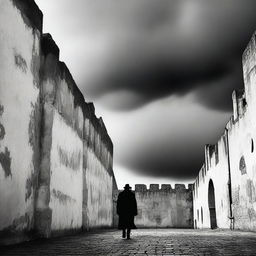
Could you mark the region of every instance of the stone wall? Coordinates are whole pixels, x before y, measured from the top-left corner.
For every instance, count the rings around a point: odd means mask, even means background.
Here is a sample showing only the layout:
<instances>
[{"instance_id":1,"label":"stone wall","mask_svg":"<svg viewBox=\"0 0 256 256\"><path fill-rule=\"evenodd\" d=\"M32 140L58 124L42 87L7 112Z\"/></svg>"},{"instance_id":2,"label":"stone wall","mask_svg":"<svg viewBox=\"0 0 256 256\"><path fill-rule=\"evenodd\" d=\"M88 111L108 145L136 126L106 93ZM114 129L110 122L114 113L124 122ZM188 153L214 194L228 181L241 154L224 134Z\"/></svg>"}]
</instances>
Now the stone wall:
<instances>
[{"instance_id":1,"label":"stone wall","mask_svg":"<svg viewBox=\"0 0 256 256\"><path fill-rule=\"evenodd\" d=\"M20 1L0 0L0 111L0 240L3 240L7 235L12 236L14 232L21 235L25 232L28 233L33 229L34 221L34 211L35 195L39 170L39 149L40 121L41 116L40 103L40 81L39 77L40 61L40 42L42 22L42 14L35 5L29 6L30 10L23 7ZM37 16L30 20L26 15L27 12L36 12Z\"/></svg>"},{"instance_id":2,"label":"stone wall","mask_svg":"<svg viewBox=\"0 0 256 256\"><path fill-rule=\"evenodd\" d=\"M88 229L92 227L109 227L113 225L113 191L118 189L116 183L112 168L113 164L113 145L107 134L105 126L101 118L99 120L95 117L93 104L88 104L89 112L91 115L86 117L84 131L86 134L86 144L84 145L87 149L84 153L84 173L83 177L84 183L84 199L83 224L84 228Z\"/></svg>"},{"instance_id":3,"label":"stone wall","mask_svg":"<svg viewBox=\"0 0 256 256\"><path fill-rule=\"evenodd\" d=\"M256 53L255 32L243 54L242 60L243 64L244 90L234 91L232 95L233 105L233 114L226 126L224 134L214 148L206 147L205 162L196 180L193 193L194 197L194 220L199 228L204 227L208 228L211 227L210 212L215 208L216 214L216 226L222 228L230 228L256 231L256 190L256 155L254 142L256 138L256 68ZM215 207L210 206L212 201L210 197L210 180L212 180L214 188ZM209 164L209 160L214 163L214 156L217 153L219 161L214 164ZM201 208L203 213L203 222L201 219Z\"/></svg>"},{"instance_id":4,"label":"stone wall","mask_svg":"<svg viewBox=\"0 0 256 256\"><path fill-rule=\"evenodd\" d=\"M210 209L215 209L218 227L223 228L229 228L230 222L228 216L230 216L229 207L229 187L228 158L227 137L225 133L220 139L216 145L205 145L205 163L202 167L196 180L194 184L193 196L194 202L194 226L197 228L210 228ZM214 202L209 206L208 198L209 194L209 184L211 180L214 189L215 197L215 207L212 205Z\"/></svg>"},{"instance_id":5,"label":"stone wall","mask_svg":"<svg viewBox=\"0 0 256 256\"><path fill-rule=\"evenodd\" d=\"M135 194L137 202L138 214L135 218L135 223L137 227L150 228L193 228L193 209L192 188L191 184L187 190L184 184L176 184L174 189L168 184L163 184L159 190L159 184L151 184L149 189L147 189L146 185L141 184L137 184L135 187Z\"/></svg>"},{"instance_id":6,"label":"stone wall","mask_svg":"<svg viewBox=\"0 0 256 256\"><path fill-rule=\"evenodd\" d=\"M117 188L112 168L113 158L113 146L102 119L96 117L93 104L85 102L82 94L75 83L65 63L59 61L59 48L49 34L42 34L42 14L33 0L0 0L0 139L0 243L10 243L39 236L48 237L52 235L68 231L93 228L113 225L113 192Z\"/></svg>"}]
</instances>

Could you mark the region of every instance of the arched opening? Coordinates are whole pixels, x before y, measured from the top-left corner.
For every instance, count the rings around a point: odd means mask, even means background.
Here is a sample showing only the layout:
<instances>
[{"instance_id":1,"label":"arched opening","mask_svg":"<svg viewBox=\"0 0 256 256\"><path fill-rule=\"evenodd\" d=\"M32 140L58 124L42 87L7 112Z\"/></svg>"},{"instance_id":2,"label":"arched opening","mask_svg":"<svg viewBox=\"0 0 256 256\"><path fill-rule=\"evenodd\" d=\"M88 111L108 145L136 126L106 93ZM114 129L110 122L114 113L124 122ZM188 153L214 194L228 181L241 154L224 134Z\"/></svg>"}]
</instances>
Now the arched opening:
<instances>
[{"instance_id":1,"label":"arched opening","mask_svg":"<svg viewBox=\"0 0 256 256\"><path fill-rule=\"evenodd\" d=\"M215 205L215 197L214 186L212 180L209 181L208 194L208 202L210 217L210 221L211 229L213 229L217 228L216 212Z\"/></svg>"}]
</instances>

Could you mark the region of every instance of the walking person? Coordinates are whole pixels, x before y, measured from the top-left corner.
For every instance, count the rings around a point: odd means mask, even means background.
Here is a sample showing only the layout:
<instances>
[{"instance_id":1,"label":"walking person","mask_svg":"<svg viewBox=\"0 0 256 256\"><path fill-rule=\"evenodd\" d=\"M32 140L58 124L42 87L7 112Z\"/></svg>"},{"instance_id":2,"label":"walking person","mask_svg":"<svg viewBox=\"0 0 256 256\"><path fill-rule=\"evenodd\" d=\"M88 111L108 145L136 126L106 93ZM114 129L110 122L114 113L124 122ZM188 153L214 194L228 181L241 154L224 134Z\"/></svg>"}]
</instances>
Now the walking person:
<instances>
[{"instance_id":1,"label":"walking person","mask_svg":"<svg viewBox=\"0 0 256 256\"><path fill-rule=\"evenodd\" d=\"M125 238L130 239L130 235L131 229L136 229L136 227L134 223L134 218L137 214L137 204L136 200L135 195L131 190L131 187L127 184L126 184L123 191L119 193L117 203L117 214L119 215L119 219L118 228L122 230L122 237Z\"/></svg>"}]
</instances>

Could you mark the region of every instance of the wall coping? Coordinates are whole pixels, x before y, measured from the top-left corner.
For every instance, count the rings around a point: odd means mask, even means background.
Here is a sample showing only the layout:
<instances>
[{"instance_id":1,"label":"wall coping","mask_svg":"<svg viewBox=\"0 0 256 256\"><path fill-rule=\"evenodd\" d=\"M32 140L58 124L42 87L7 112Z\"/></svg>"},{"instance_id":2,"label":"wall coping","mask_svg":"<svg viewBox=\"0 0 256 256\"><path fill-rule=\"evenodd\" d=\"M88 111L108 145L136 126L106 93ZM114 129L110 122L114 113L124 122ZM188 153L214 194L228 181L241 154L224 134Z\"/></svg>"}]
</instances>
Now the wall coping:
<instances>
[{"instance_id":1,"label":"wall coping","mask_svg":"<svg viewBox=\"0 0 256 256\"><path fill-rule=\"evenodd\" d=\"M175 184L173 189L171 185L172 184L162 184L160 189L160 185L158 184L150 184L149 188L147 190L147 185L143 184L135 184L135 192L187 192L192 191L193 188L193 184L189 184L187 189L185 185L186 184Z\"/></svg>"}]
</instances>

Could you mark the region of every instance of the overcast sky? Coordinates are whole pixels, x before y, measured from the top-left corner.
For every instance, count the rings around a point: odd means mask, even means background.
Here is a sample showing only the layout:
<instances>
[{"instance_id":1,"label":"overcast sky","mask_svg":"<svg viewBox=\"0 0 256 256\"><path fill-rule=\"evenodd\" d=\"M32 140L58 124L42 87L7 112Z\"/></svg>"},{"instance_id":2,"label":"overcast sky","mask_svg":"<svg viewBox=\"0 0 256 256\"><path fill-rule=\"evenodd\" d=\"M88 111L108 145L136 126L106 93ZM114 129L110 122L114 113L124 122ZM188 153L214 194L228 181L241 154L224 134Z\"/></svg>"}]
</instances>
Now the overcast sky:
<instances>
[{"instance_id":1,"label":"overcast sky","mask_svg":"<svg viewBox=\"0 0 256 256\"><path fill-rule=\"evenodd\" d=\"M224 130L225 125L232 113L232 105L231 96L232 90L243 87L241 55L256 27L256 0L103 0L35 0L44 14L44 32L50 32L60 49L60 57L68 66L78 86L83 93L86 101L94 101L97 116L102 116L114 144L114 170L119 188L123 187L125 183L137 184L188 182L193 182L204 160L204 144L214 144Z\"/></svg>"}]
</instances>

